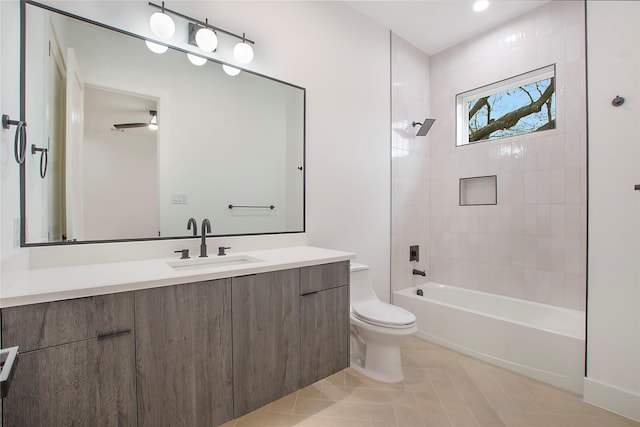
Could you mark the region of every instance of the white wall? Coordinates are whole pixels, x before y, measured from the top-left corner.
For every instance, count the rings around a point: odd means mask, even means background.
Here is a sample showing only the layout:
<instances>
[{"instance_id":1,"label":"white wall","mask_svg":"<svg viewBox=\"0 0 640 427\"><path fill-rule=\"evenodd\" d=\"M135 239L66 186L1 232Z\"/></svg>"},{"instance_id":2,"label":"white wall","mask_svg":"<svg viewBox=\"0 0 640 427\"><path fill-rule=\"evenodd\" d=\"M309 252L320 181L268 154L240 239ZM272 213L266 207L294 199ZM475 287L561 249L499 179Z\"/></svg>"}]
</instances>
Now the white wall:
<instances>
[{"instance_id":1,"label":"white wall","mask_svg":"<svg viewBox=\"0 0 640 427\"><path fill-rule=\"evenodd\" d=\"M1 222L0 227L1 268L0 275L2 283L9 281L26 268L28 261L28 253L17 248L14 236L16 224L20 216L19 193L19 168L14 159L13 149L15 126L8 130L0 129L1 140L0 153L0 178L1 182L0 201ZM2 52L2 66L0 67L1 113L7 114L13 119L20 119L19 100L20 47L18 40L20 26L18 1L0 1L2 34L0 41Z\"/></svg>"},{"instance_id":2,"label":"white wall","mask_svg":"<svg viewBox=\"0 0 640 427\"><path fill-rule=\"evenodd\" d=\"M3 87L4 83L2 79L3 74L1 66L0 68L0 100L2 99ZM3 253L3 244L0 244L0 264L1 266L4 259L2 255ZM3 212L0 208L0 227L3 223L2 219L3 217ZM0 58L2 57L3 49L2 43L0 40ZM2 7L0 7L0 23L4 24L2 20ZM0 200L2 199L3 189L1 184L0 187ZM2 426L2 410L0 409L0 427ZM2 143L1 147L4 148L4 134L2 138ZM0 104L2 111L4 111L4 104ZM0 155L0 161L4 160L4 156ZM2 341L1 332L1 326L0 329L0 342ZM2 400L0 397L0 408L2 407ZM0 228L0 239L2 235L2 230ZM0 170L4 170L4 168L0 169ZM0 152L3 151L1 148Z\"/></svg>"},{"instance_id":3,"label":"white wall","mask_svg":"<svg viewBox=\"0 0 640 427\"><path fill-rule=\"evenodd\" d=\"M134 238L143 238L158 235L159 229L157 181L158 183L157 154L157 144L155 135L134 135L124 132L90 130L84 129L83 162L91 167L83 168L83 190L85 239L91 240L119 239L124 235Z\"/></svg>"},{"instance_id":4,"label":"white wall","mask_svg":"<svg viewBox=\"0 0 640 427\"><path fill-rule=\"evenodd\" d=\"M581 310L585 309L586 230L586 121L584 23L584 4L574 1L554 1L431 57L431 109L436 122L431 132L431 278L437 282ZM539 68L556 63L556 129L543 132L455 147L455 98L457 94ZM497 206L458 206L459 178L497 175Z\"/></svg>"},{"instance_id":5,"label":"white wall","mask_svg":"<svg viewBox=\"0 0 640 427\"><path fill-rule=\"evenodd\" d=\"M423 282L425 278L411 274L413 269L426 270L427 280L430 275L430 194L431 190L430 177L430 160L431 132L426 136L416 136L419 127L412 127L412 121L421 122L430 115L429 103L430 93L430 57L395 34L391 35L391 81L392 103L391 157L392 179L391 282L392 291ZM420 245L420 258L418 262L409 262L409 249L410 245ZM433 127L442 125L437 121Z\"/></svg>"},{"instance_id":6,"label":"white wall","mask_svg":"<svg viewBox=\"0 0 640 427\"><path fill-rule=\"evenodd\" d=\"M634 190L634 184L640 184L640 131L638 127L640 108L640 3L623 1L588 1L587 6L587 22L589 118L589 223L587 341L587 376L585 380L584 397L586 401L640 421L640 192ZM612 107L611 102L618 94L627 100L621 107Z\"/></svg>"},{"instance_id":7,"label":"white wall","mask_svg":"<svg viewBox=\"0 0 640 427\"><path fill-rule=\"evenodd\" d=\"M340 2L178 2L175 7L185 14L202 17L208 16L215 25L240 33L247 32L247 36L256 40L255 57L251 69L305 87L307 91L306 144L306 227L309 244L356 252L360 260L374 268L376 290L388 299L389 279L390 168L389 161L389 32ZM116 9L111 2L48 2L68 11L85 15L90 18L149 36L148 18L154 10L144 2L119 2ZM14 73L7 84L16 89L18 65L6 58L17 58L19 21L16 2L1 2L6 12L2 18L10 24L2 26L2 41L11 45L16 54L3 56L2 68ZM13 165L15 180L3 177L3 185L12 188L9 194L2 193L2 205L16 218L19 206L17 169ZM179 31L172 43L184 46L184 32ZM17 109L18 91L3 99L12 100ZM229 53L219 48L219 58L228 59ZM11 227L10 221L3 217L3 230ZM11 245L4 232L1 240L4 245ZM51 254L64 248L46 248Z\"/></svg>"}]
</instances>

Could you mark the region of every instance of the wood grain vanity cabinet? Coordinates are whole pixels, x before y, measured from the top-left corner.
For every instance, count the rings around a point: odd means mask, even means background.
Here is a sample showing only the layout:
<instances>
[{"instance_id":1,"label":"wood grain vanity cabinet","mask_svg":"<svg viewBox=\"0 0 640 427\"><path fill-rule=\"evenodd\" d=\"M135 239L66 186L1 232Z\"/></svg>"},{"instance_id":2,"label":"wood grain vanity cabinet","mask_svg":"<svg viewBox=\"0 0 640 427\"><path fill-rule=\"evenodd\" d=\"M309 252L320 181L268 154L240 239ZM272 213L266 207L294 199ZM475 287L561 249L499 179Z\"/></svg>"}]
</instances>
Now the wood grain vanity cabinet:
<instances>
[{"instance_id":1,"label":"wood grain vanity cabinet","mask_svg":"<svg viewBox=\"0 0 640 427\"><path fill-rule=\"evenodd\" d=\"M66 426L70 425L136 426L135 365L133 327L133 293L127 292L79 299L21 306L2 309L2 347L20 346L20 353L8 397L3 402L3 426Z\"/></svg>"},{"instance_id":2,"label":"wood grain vanity cabinet","mask_svg":"<svg viewBox=\"0 0 640 427\"><path fill-rule=\"evenodd\" d=\"M169 426L215 426L232 419L233 397L231 329L231 279L217 280L135 291L135 323L136 339L139 425L152 427Z\"/></svg>"},{"instance_id":3,"label":"wood grain vanity cabinet","mask_svg":"<svg viewBox=\"0 0 640 427\"><path fill-rule=\"evenodd\" d=\"M349 362L349 261L229 278L146 289L135 291L2 309L2 347L20 346L20 352L9 394L3 401L3 426L215 426L242 415L347 367Z\"/></svg>"},{"instance_id":4,"label":"wood grain vanity cabinet","mask_svg":"<svg viewBox=\"0 0 640 427\"><path fill-rule=\"evenodd\" d=\"M349 261L300 268L301 355L300 387L304 387L343 369L349 366Z\"/></svg>"},{"instance_id":5,"label":"wood grain vanity cabinet","mask_svg":"<svg viewBox=\"0 0 640 427\"><path fill-rule=\"evenodd\" d=\"M234 417L238 417L294 391L299 388L300 360L299 269L284 270L232 278L233 322Z\"/></svg>"}]
</instances>

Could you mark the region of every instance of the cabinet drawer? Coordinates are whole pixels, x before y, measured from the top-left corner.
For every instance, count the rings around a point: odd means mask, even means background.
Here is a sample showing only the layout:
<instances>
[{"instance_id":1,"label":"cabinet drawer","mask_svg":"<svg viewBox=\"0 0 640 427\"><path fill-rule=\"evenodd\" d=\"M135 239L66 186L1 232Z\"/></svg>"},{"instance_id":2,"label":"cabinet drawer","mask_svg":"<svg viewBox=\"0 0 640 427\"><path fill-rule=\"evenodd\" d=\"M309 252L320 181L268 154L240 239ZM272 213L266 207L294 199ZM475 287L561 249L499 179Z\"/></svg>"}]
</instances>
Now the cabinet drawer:
<instances>
[{"instance_id":1,"label":"cabinet drawer","mask_svg":"<svg viewBox=\"0 0 640 427\"><path fill-rule=\"evenodd\" d=\"M127 292L114 294L6 308L2 309L2 347L19 346L21 354L25 352L131 330L133 326L133 293Z\"/></svg>"},{"instance_id":2,"label":"cabinet drawer","mask_svg":"<svg viewBox=\"0 0 640 427\"><path fill-rule=\"evenodd\" d=\"M300 268L300 293L301 295L324 290L349 285L349 261L344 261L340 262Z\"/></svg>"}]
</instances>

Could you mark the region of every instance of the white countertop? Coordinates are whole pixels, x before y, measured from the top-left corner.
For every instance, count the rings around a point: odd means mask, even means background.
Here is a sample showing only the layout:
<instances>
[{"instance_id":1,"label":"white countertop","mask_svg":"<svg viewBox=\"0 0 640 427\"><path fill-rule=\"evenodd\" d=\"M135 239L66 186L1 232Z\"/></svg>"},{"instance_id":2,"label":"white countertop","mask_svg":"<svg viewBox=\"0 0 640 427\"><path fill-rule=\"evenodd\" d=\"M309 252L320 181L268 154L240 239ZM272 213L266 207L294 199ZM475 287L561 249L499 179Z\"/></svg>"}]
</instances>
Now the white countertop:
<instances>
[{"instance_id":1,"label":"white countertop","mask_svg":"<svg viewBox=\"0 0 640 427\"><path fill-rule=\"evenodd\" d=\"M355 254L351 253L308 246L298 246L285 248L241 252L229 251L228 255L244 255L259 259L260 261L237 265L219 266L213 268L183 271L176 270L168 264L178 261L178 257L157 259L35 269L30 270L8 286L0 290L0 308L128 291L238 276L349 260L355 258ZM216 254L209 257L215 258Z\"/></svg>"}]
</instances>

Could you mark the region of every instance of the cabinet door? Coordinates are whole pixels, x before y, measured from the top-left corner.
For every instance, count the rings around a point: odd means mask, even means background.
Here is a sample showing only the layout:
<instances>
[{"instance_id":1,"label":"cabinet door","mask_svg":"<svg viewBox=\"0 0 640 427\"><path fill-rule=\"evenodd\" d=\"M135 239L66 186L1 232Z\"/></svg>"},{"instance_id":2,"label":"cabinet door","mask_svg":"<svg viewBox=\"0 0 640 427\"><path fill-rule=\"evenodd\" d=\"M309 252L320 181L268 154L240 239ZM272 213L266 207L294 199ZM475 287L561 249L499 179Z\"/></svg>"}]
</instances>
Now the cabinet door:
<instances>
[{"instance_id":1,"label":"cabinet door","mask_svg":"<svg viewBox=\"0 0 640 427\"><path fill-rule=\"evenodd\" d=\"M138 417L140 426L215 426L232 419L231 313L231 279L219 280L142 290L135 293Z\"/></svg>"},{"instance_id":2,"label":"cabinet door","mask_svg":"<svg viewBox=\"0 0 640 427\"><path fill-rule=\"evenodd\" d=\"M134 341L132 332L98 339L90 339L20 354L8 396L3 401L3 426L136 426L136 419Z\"/></svg>"},{"instance_id":3,"label":"cabinet door","mask_svg":"<svg viewBox=\"0 0 640 427\"><path fill-rule=\"evenodd\" d=\"M301 370L300 387L304 387L343 369L349 366L349 287L345 286L309 294L300 297L301 303L300 309L301 315Z\"/></svg>"},{"instance_id":4,"label":"cabinet door","mask_svg":"<svg viewBox=\"0 0 640 427\"><path fill-rule=\"evenodd\" d=\"M2 309L2 347L20 346L20 353L57 345L65 344L129 330L133 328L133 292L128 292L113 294L13 307Z\"/></svg>"},{"instance_id":5,"label":"cabinet door","mask_svg":"<svg viewBox=\"0 0 640 427\"><path fill-rule=\"evenodd\" d=\"M297 390L299 383L300 330L299 317L299 269L294 269L233 278L232 284L233 304L233 349L234 383L234 416L237 417Z\"/></svg>"}]
</instances>

